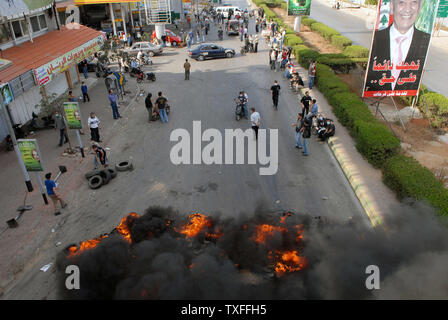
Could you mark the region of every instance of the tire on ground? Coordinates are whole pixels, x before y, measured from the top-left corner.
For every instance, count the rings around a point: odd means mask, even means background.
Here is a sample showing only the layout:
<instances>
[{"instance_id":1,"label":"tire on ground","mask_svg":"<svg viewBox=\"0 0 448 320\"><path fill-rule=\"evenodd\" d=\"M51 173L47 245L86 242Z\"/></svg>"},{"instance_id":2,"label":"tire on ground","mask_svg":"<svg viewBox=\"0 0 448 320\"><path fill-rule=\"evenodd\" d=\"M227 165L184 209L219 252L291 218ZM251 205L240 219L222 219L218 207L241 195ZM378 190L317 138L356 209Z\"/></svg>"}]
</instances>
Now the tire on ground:
<instances>
[{"instance_id":1,"label":"tire on ground","mask_svg":"<svg viewBox=\"0 0 448 320\"><path fill-rule=\"evenodd\" d=\"M101 187L103 183L103 178L99 175L94 175L89 179L88 184L91 189L97 189Z\"/></svg>"},{"instance_id":2,"label":"tire on ground","mask_svg":"<svg viewBox=\"0 0 448 320\"><path fill-rule=\"evenodd\" d=\"M89 179L93 176L95 175L99 175L100 170L95 170L97 169L90 171L85 174L85 178L88 179Z\"/></svg>"},{"instance_id":3,"label":"tire on ground","mask_svg":"<svg viewBox=\"0 0 448 320\"><path fill-rule=\"evenodd\" d=\"M108 168L107 170L108 170L110 174L112 179L116 177L117 175L117 170L112 168Z\"/></svg>"},{"instance_id":4,"label":"tire on ground","mask_svg":"<svg viewBox=\"0 0 448 320\"><path fill-rule=\"evenodd\" d=\"M103 185L104 185L108 184L111 179L112 179L111 174L107 169L105 169L100 171L100 175L103 179Z\"/></svg>"},{"instance_id":5,"label":"tire on ground","mask_svg":"<svg viewBox=\"0 0 448 320\"><path fill-rule=\"evenodd\" d=\"M124 171L131 170L133 167L131 162L129 161L124 161L116 164L116 166L115 166L117 171Z\"/></svg>"}]
</instances>

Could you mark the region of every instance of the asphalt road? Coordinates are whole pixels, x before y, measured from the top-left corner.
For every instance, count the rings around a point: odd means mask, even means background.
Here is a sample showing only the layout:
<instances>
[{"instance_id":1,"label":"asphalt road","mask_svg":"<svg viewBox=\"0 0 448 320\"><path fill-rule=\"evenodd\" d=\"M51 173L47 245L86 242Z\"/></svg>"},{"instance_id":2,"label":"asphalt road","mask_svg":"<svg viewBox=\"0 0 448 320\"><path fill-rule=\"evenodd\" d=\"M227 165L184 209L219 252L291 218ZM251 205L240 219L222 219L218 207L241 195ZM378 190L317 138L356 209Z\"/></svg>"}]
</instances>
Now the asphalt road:
<instances>
[{"instance_id":1,"label":"asphalt road","mask_svg":"<svg viewBox=\"0 0 448 320\"><path fill-rule=\"evenodd\" d=\"M151 205L171 206L183 213L198 212L213 216L220 214L227 217L235 217L242 213L251 214L256 206L263 203L264 208L271 210L292 210L306 213L312 216L324 216L339 220L346 220L352 217L362 217L368 226L368 220L346 179L326 144L318 144L312 136L309 157L305 157L295 147L295 130L289 125L295 121L298 108L297 98L287 87L280 74L270 71L268 64L268 49L262 39L257 54L239 55L241 44L238 37L224 37L224 42L217 41L216 26L209 35L209 41L215 41L223 46L237 49L238 54L233 58L199 62L191 61L192 68L190 81L185 81L183 67L187 48L175 49L167 48L162 56L154 57L154 66L150 69L156 73L157 81L145 84L144 88L155 96L158 91L163 91L172 108L168 123L154 122L148 124L143 99L119 110L123 118L115 122L112 129L113 135L109 142L109 159L112 163L129 159L133 162L135 170L123 173L107 185L97 190L89 190L86 183L80 184L75 196L70 201L70 211L61 217L60 223L55 232L55 237L64 244L56 249L51 241L36 245L40 254L24 268L23 276L4 294L3 299L56 299L54 266L46 273L39 271L40 267L52 261L60 249L71 243L77 243L111 231L128 212L142 213ZM261 114L263 129L278 129L278 145L279 165L278 172L271 176L260 176L259 165L174 165L170 160L170 152L175 143L169 140L172 130L183 128L192 133L193 121L201 121L202 130L214 128L223 133L225 129L241 128L245 130L251 126L248 120L235 121L233 100L240 90L245 90L249 97L249 106L255 107ZM269 89L275 79L279 79L282 90L278 111L273 111ZM135 80L130 78L130 85L135 86Z\"/></svg>"},{"instance_id":2,"label":"asphalt road","mask_svg":"<svg viewBox=\"0 0 448 320\"><path fill-rule=\"evenodd\" d=\"M319 21L339 31L342 35L346 36L352 40L354 44L361 45L370 49L373 34L373 30L368 28L367 17L357 17L345 12L344 9L340 10L336 10L330 7L326 4L326 0L312 0L311 11L310 17ZM447 54L446 50L431 46L426 60L425 71L423 78L423 84L427 86L430 90L438 92L448 96L448 89L445 84L447 67L445 62Z\"/></svg>"}]
</instances>

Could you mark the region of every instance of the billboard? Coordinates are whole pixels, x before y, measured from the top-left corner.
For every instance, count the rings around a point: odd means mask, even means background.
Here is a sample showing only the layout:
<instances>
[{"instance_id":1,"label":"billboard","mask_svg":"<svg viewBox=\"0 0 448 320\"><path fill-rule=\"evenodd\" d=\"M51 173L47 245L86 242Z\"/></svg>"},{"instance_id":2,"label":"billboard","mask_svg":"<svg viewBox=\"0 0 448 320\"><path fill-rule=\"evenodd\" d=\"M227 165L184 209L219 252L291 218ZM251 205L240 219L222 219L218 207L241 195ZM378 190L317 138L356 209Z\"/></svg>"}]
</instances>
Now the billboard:
<instances>
[{"instance_id":1,"label":"billboard","mask_svg":"<svg viewBox=\"0 0 448 320\"><path fill-rule=\"evenodd\" d=\"M65 102L63 105L65 116L67 123L69 129L82 129L82 119L80 110L78 102Z\"/></svg>"},{"instance_id":2,"label":"billboard","mask_svg":"<svg viewBox=\"0 0 448 320\"><path fill-rule=\"evenodd\" d=\"M12 102L14 98L13 97L12 91L9 85L9 83L7 83L0 86L0 90L3 100L4 105L8 105Z\"/></svg>"},{"instance_id":3,"label":"billboard","mask_svg":"<svg viewBox=\"0 0 448 320\"><path fill-rule=\"evenodd\" d=\"M55 75L64 71L68 69L75 64L80 62L94 53L100 50L104 42L104 36L102 35L87 42L81 46L66 53L56 59L34 70L34 74L35 74L38 85L43 85L51 81Z\"/></svg>"},{"instance_id":4,"label":"billboard","mask_svg":"<svg viewBox=\"0 0 448 320\"><path fill-rule=\"evenodd\" d=\"M404 96L417 96L427 56L439 0L380 0L378 7L377 21L373 36L370 54L363 91L363 97Z\"/></svg>"},{"instance_id":5,"label":"billboard","mask_svg":"<svg viewBox=\"0 0 448 320\"><path fill-rule=\"evenodd\" d=\"M306 15L306 16L310 15L311 4L311 0L288 0L288 15L299 16Z\"/></svg>"},{"instance_id":6,"label":"billboard","mask_svg":"<svg viewBox=\"0 0 448 320\"><path fill-rule=\"evenodd\" d=\"M448 16L448 0L440 0L439 7L437 14L437 18L447 18Z\"/></svg>"},{"instance_id":7,"label":"billboard","mask_svg":"<svg viewBox=\"0 0 448 320\"><path fill-rule=\"evenodd\" d=\"M37 142L37 140L33 139L18 139L17 144L22 158L27 171L30 172L38 172L44 170L41 160L41 156L39 148Z\"/></svg>"}]
</instances>

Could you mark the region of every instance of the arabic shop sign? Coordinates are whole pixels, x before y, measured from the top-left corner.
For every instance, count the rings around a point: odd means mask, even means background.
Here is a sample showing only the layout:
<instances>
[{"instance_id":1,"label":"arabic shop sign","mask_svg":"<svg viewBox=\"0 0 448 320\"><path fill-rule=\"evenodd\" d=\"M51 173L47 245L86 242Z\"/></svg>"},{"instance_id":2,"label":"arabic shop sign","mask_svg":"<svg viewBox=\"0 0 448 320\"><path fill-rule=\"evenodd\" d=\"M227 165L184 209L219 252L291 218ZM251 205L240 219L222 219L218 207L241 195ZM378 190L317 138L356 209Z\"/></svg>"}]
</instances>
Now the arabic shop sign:
<instances>
[{"instance_id":1,"label":"arabic shop sign","mask_svg":"<svg viewBox=\"0 0 448 320\"><path fill-rule=\"evenodd\" d=\"M437 14L437 18L444 18L448 17L448 0L440 0L439 5L438 11Z\"/></svg>"},{"instance_id":2,"label":"arabic shop sign","mask_svg":"<svg viewBox=\"0 0 448 320\"><path fill-rule=\"evenodd\" d=\"M103 44L104 40L103 36L98 36L98 37L89 41L83 45L75 49L70 51L56 59L34 70L38 85L43 85L51 81L56 74L63 72L71 67L71 66L80 62L97 51L99 51Z\"/></svg>"}]
</instances>

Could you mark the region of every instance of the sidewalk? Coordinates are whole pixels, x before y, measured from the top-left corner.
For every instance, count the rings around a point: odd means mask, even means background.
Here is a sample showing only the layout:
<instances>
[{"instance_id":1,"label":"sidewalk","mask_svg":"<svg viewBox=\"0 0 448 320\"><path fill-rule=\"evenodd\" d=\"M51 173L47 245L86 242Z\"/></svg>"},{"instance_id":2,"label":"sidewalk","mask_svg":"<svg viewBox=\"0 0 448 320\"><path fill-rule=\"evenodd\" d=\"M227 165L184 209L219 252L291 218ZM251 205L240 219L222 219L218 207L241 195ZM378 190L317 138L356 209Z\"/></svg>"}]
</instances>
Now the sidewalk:
<instances>
[{"instance_id":1,"label":"sidewalk","mask_svg":"<svg viewBox=\"0 0 448 320\"><path fill-rule=\"evenodd\" d=\"M84 122L84 133L81 138L85 150L85 158L82 158L79 151L74 155L64 154L64 150L69 144L59 147L59 133L54 130L40 130L26 138L31 139L37 139L41 153L45 171L39 173L43 181L46 172L52 172L54 177L58 172L58 165L65 165L68 171L59 178L61 195L68 204L68 208L61 210L62 214L58 216L53 215L53 204L49 198L49 205L44 205L35 173L29 173L34 190L27 195L26 204L34 206L31 211L26 211L18 221L19 227L12 229L7 228L6 221L17 216L17 208L23 204L26 192L24 178L18 164L17 158L14 152L0 152L0 164L3 169L0 173L0 191L2 207L0 214L0 249L2 256L0 263L0 297L2 294L2 290L39 253L39 249L49 245L55 246L52 242L52 229L66 220L67 213L71 213L71 201L79 185L87 183L83 174L93 168L93 156L88 149L91 145L90 132L86 122L90 112L94 112L101 121L100 126L101 145L107 149L108 143L116 131L115 129L126 116L126 109L135 96L135 86L132 86L132 93L127 95L125 100L119 100L120 112L124 118L117 120L112 119L112 111L108 99L108 95L103 78L98 78L91 72L86 80L82 74L80 80L72 90L75 97L81 96L81 82L83 81L87 84L91 101L84 103L80 100L80 105ZM75 131L70 129L68 133L73 149L79 146ZM132 83L136 80L131 80L127 74L126 79ZM108 150L108 158L114 150ZM130 90L130 85L126 90Z\"/></svg>"}]
</instances>

